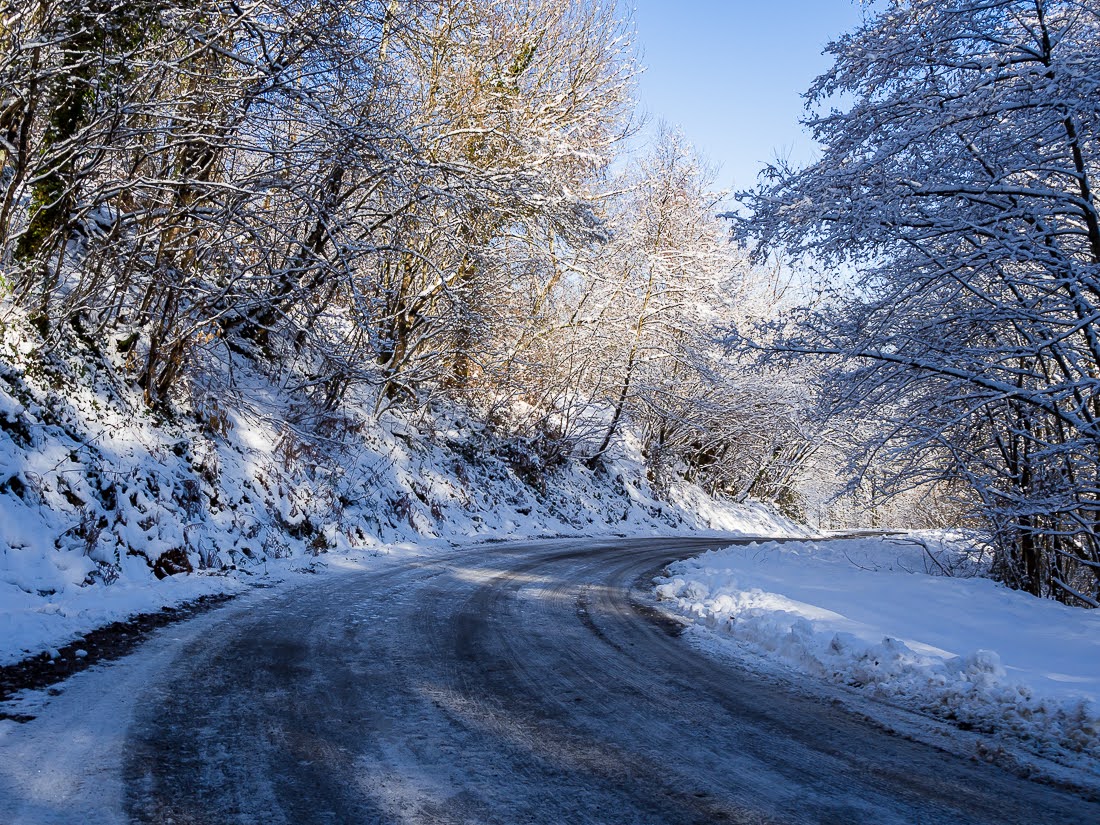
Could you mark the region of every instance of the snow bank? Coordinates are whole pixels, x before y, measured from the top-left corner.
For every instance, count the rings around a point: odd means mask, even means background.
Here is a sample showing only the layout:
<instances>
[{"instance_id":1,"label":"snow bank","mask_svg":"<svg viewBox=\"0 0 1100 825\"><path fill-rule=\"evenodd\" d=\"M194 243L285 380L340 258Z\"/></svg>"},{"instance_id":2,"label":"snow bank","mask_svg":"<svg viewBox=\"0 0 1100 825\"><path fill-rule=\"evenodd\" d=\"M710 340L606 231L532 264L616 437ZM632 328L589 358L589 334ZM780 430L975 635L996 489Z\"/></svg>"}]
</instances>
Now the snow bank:
<instances>
[{"instance_id":1,"label":"snow bank","mask_svg":"<svg viewBox=\"0 0 1100 825\"><path fill-rule=\"evenodd\" d=\"M740 650L763 655L809 674L991 734L1012 739L1043 755L1100 773L1100 612L1067 607L1007 589L988 579L943 576L944 569L974 569L975 558L965 545L934 547L931 555L919 544L889 537L815 542L769 543L713 551L672 565L657 585L656 594L695 622L694 632L711 641L720 638Z\"/></svg>"},{"instance_id":2,"label":"snow bank","mask_svg":"<svg viewBox=\"0 0 1100 825\"><path fill-rule=\"evenodd\" d=\"M578 461L560 461L550 468L525 439L503 437L456 405L374 414L374 395L355 396L340 410L327 410L281 388L261 367L242 359L219 372L216 365L181 398L173 417L146 409L112 341L82 352L80 340L46 358L35 355L32 332L11 319L0 327L0 666L45 652L112 621L210 593L238 590L269 573L325 556L380 552L399 544L451 546L491 539L550 536L647 534L710 530L759 535L798 535L802 529L764 507L712 499L694 485L679 484L663 495L649 487L639 445L628 437L606 469L595 473Z\"/></svg>"}]
</instances>

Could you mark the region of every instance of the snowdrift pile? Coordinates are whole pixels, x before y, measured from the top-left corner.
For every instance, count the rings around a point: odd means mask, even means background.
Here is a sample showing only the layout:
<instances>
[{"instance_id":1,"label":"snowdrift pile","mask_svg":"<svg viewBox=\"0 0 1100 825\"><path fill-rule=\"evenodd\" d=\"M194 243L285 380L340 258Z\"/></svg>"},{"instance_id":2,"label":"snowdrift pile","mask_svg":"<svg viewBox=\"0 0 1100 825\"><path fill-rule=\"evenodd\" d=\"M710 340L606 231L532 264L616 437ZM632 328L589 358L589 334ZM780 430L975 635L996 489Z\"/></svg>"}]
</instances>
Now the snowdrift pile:
<instances>
[{"instance_id":1,"label":"snowdrift pile","mask_svg":"<svg viewBox=\"0 0 1100 825\"><path fill-rule=\"evenodd\" d=\"M672 565L657 584L657 595L694 621L690 635L703 644L738 653L762 656L808 674L1023 745L1041 755L1100 774L1095 757L1100 751L1100 612L1080 610L1013 591L982 577L966 577L981 570L973 548L957 539L947 542L876 538L783 544L769 543L713 551Z\"/></svg>"}]
</instances>

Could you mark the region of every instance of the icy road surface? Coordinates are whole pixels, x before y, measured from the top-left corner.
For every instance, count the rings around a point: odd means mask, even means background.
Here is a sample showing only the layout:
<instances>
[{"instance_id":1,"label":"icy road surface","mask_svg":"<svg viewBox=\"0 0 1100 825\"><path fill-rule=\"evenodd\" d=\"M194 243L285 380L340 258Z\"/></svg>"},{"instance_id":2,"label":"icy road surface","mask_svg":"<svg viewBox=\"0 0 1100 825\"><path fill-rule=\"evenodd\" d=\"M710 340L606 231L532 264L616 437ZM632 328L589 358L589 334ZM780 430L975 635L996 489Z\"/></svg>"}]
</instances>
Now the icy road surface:
<instances>
[{"instance_id":1,"label":"icy road surface","mask_svg":"<svg viewBox=\"0 0 1100 825\"><path fill-rule=\"evenodd\" d=\"M651 607L651 580L664 564L724 543L708 538L595 541L565 540L492 545L383 566L381 570L331 575L244 608L227 608L152 668L132 705L133 720L118 752L122 781L115 800L120 821L151 823L676 823L989 823L1100 822L1100 804L896 736L837 705L702 655L677 638L675 624ZM86 821L112 821L106 810ZM46 810L40 798L28 812ZM87 679L108 678L110 668Z\"/></svg>"}]
</instances>

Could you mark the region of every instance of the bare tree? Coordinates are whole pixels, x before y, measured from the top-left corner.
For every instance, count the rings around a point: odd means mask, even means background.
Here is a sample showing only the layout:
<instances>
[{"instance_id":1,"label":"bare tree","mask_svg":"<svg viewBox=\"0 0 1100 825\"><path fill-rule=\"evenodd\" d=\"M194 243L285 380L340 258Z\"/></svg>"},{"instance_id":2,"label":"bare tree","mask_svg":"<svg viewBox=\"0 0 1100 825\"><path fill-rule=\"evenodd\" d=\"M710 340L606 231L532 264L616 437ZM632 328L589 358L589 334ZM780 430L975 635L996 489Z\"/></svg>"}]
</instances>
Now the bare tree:
<instances>
[{"instance_id":1,"label":"bare tree","mask_svg":"<svg viewBox=\"0 0 1100 825\"><path fill-rule=\"evenodd\" d=\"M783 350L829 357L836 379L828 387L836 405L881 419L877 441L907 461L908 471L969 485L1000 545L1000 570L1006 581L1030 592L1095 606L1100 595L1100 536L1097 529L1100 457L1096 374L1100 364L1096 322L1100 296L1100 230L1094 186L1100 160L1097 127L1100 108L1100 9L1083 0L999 0L945 4L917 0L892 3L829 48L836 64L810 88L809 104L841 106L808 121L825 148L821 160L804 169L771 168L769 183L741 197L752 215L736 224L740 237L756 239L758 256L778 246L827 266L850 261L858 267L852 290L802 318L801 330L784 341Z\"/></svg>"}]
</instances>

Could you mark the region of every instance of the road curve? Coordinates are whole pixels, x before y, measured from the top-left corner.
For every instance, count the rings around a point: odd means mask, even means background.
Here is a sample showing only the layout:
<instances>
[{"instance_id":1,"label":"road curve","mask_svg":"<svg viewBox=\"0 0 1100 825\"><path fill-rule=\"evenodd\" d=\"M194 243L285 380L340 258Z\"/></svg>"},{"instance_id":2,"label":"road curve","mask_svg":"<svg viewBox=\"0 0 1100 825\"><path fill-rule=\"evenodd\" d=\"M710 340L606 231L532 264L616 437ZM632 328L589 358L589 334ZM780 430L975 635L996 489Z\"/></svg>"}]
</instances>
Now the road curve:
<instances>
[{"instance_id":1,"label":"road curve","mask_svg":"<svg viewBox=\"0 0 1100 825\"><path fill-rule=\"evenodd\" d=\"M490 545L392 566L381 572L327 576L249 611L236 611L186 647L144 698L128 736L125 773L127 814L134 823L195 823L639 823L1027 823L1100 821L1100 805L889 734L827 701L807 697L748 671L704 658L680 641L638 588L666 563L723 542L681 539L566 540Z\"/></svg>"}]
</instances>

